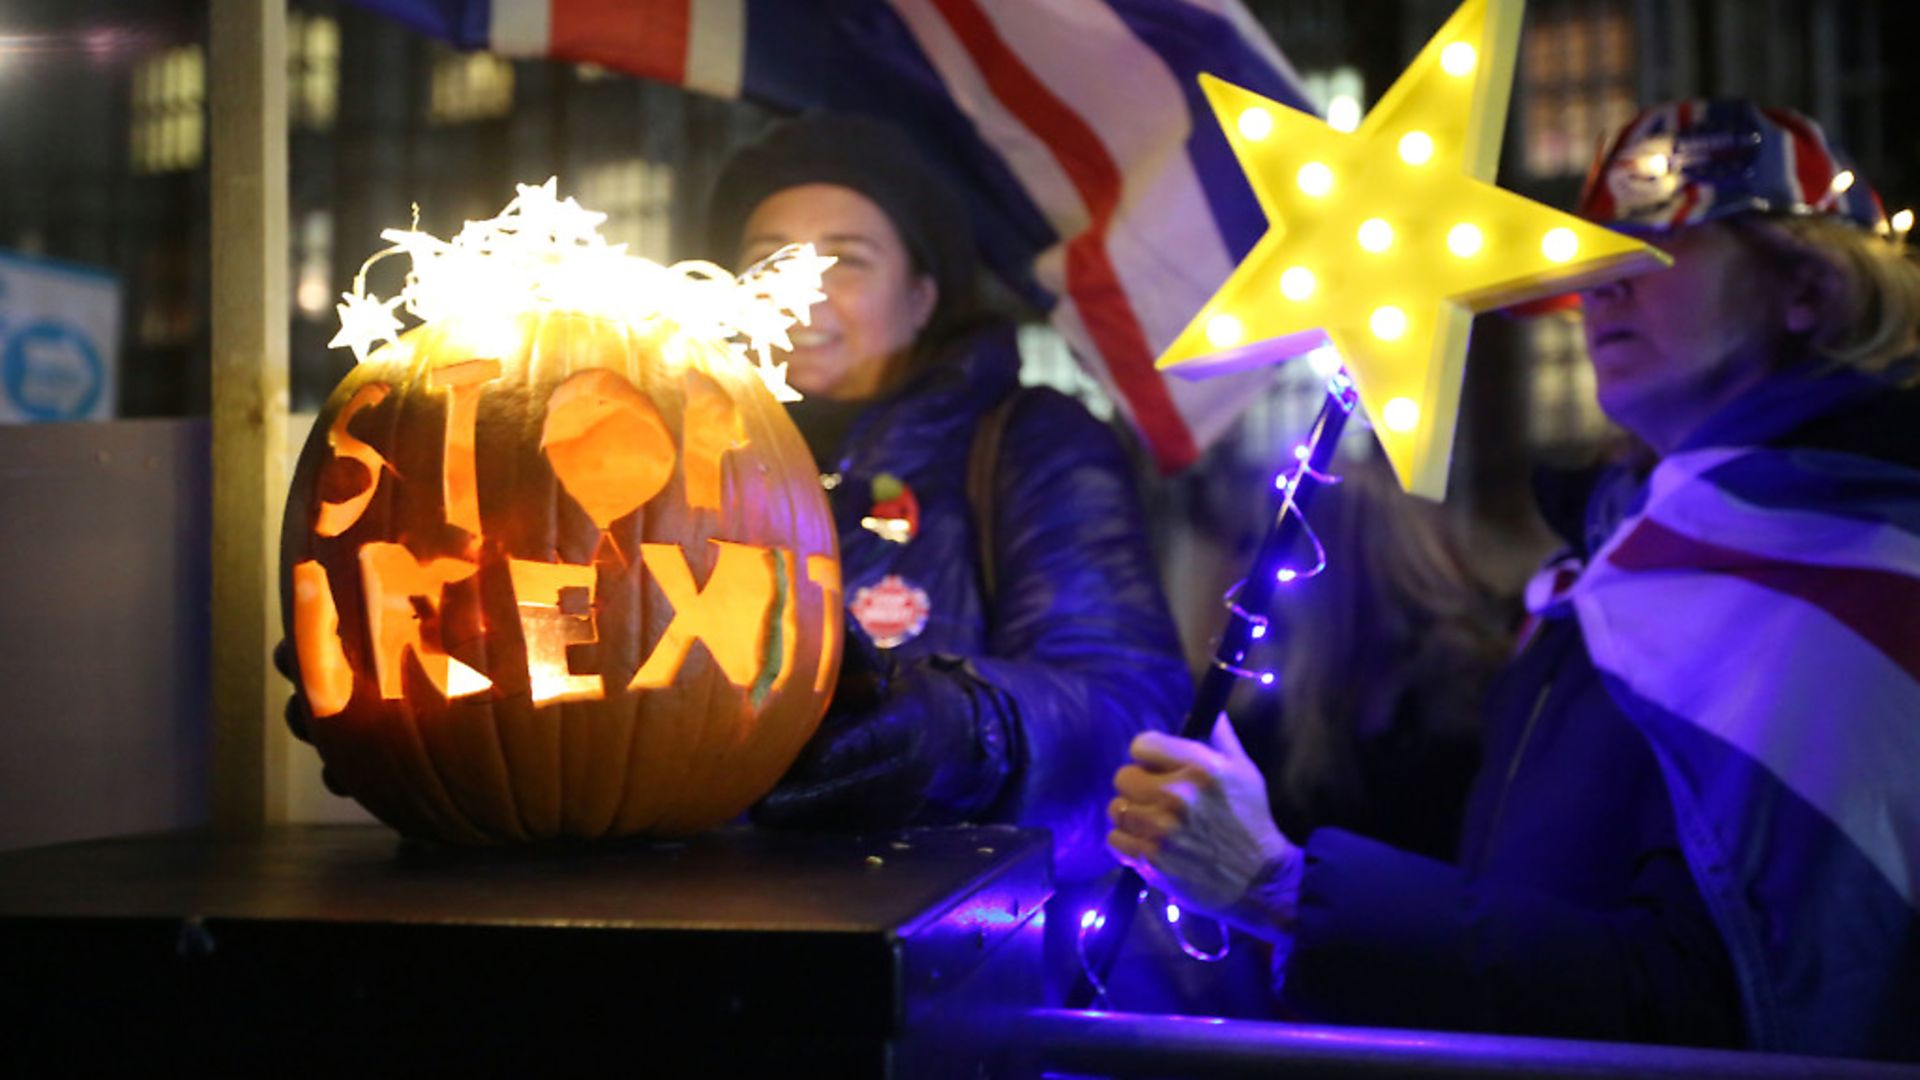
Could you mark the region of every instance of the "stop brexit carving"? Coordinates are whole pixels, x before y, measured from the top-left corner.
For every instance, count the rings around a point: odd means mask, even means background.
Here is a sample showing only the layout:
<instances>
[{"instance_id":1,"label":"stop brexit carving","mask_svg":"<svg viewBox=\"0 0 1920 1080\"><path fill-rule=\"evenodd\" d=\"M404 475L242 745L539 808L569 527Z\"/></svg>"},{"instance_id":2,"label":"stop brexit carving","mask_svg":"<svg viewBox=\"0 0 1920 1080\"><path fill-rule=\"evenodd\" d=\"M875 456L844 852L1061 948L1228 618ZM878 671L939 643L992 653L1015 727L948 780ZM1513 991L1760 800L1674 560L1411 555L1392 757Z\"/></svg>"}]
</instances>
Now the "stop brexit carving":
<instances>
[{"instance_id":1,"label":"stop brexit carving","mask_svg":"<svg viewBox=\"0 0 1920 1080\"><path fill-rule=\"evenodd\" d=\"M831 641L840 611L840 571L833 556L712 539L711 572L698 584L681 544L642 542L634 554L603 543L613 554L582 565L504 556L525 650L527 684L535 704L604 698L611 690L644 691L671 685L696 644L703 646L728 683L749 691L756 704L792 676L799 638L799 589L817 589L822 596L820 640ZM684 430L679 449L654 403L616 371L588 368L556 385L547 402L540 446L561 486L603 532L659 495L679 465L688 509L721 509L723 456L746 445L744 427L731 399L709 377L691 368L684 373ZM466 552L423 559L402 543L373 539L358 546L357 561L374 685L383 700L405 698L403 669L410 654L441 697L452 701L492 692L501 671L484 672L450 655L438 638L456 603L478 604L478 590L448 591L481 571L481 525L476 433L481 394L502 372L498 360L472 360L440 366L429 374L429 387L446 393L441 491L445 520L468 535ZM321 561L307 557L291 566L296 648L302 681L315 717L344 712L354 693L354 672L343 645L333 582ZM569 652L599 640L598 601L604 574L648 577L672 609L672 619L634 670L575 671ZM322 488L312 519L316 536L336 539L362 519L381 484L399 481L382 451L349 432L353 419L389 398L390 384L370 381L357 389L327 429L328 466L364 476L366 482L347 494ZM825 691L837 656L823 647L812 679L815 692Z\"/></svg>"}]
</instances>

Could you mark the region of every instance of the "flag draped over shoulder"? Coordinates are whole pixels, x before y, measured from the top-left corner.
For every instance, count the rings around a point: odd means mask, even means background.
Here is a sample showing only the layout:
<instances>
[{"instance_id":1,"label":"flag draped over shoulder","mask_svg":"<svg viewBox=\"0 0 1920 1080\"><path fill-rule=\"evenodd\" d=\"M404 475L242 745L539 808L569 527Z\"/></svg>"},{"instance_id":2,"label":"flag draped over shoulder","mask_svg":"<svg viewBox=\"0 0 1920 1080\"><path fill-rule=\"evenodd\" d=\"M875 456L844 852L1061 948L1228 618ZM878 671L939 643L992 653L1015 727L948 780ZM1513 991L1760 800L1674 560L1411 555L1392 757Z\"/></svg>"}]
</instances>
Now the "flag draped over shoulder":
<instances>
[{"instance_id":1,"label":"flag draped over shoulder","mask_svg":"<svg viewBox=\"0 0 1920 1080\"><path fill-rule=\"evenodd\" d=\"M1570 592L1592 655L1616 701L1647 735L1663 765L1686 854L1738 969L1750 1033L1760 1048L1835 1055L1920 1058L1920 666L1920 474L1852 455L1806 450L1705 450L1675 454L1653 472L1645 508L1618 529Z\"/></svg>"},{"instance_id":2,"label":"flag draped over shoulder","mask_svg":"<svg viewBox=\"0 0 1920 1080\"><path fill-rule=\"evenodd\" d=\"M462 48L581 62L786 110L817 108L875 114L898 123L965 190L986 262L1025 299L1045 312L1143 434L1163 470L1181 468L1232 422L1265 372L1194 382L1163 377L1152 364L1267 228L1266 223L1196 82L1203 71L1280 101L1307 108L1296 74L1236 0L355 0Z\"/></svg>"}]
</instances>

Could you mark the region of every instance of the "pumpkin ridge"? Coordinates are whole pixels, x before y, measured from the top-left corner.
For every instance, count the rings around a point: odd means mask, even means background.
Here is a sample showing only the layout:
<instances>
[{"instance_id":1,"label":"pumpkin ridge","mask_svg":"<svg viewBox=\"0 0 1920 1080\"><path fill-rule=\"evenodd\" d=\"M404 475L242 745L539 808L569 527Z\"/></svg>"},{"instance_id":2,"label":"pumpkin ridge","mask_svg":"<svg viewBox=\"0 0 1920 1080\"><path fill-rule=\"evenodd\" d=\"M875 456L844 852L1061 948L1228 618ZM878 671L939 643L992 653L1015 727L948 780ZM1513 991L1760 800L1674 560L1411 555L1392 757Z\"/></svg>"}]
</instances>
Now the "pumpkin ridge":
<instances>
[{"instance_id":1,"label":"pumpkin ridge","mask_svg":"<svg viewBox=\"0 0 1920 1080\"><path fill-rule=\"evenodd\" d=\"M365 745L364 768L375 769L384 776L398 778L398 782L388 784L366 778L381 789L398 788L397 797L387 805L398 819L389 822L404 833L415 834L449 830L452 824L432 793L410 779L419 773L410 700L405 696L411 653L402 653L402 698L395 702L382 698L376 677L370 675L364 680L366 699L329 719L343 727L352 722L350 738ZM376 490L358 520L332 540L345 544L355 533L366 534L370 525L379 524L376 535L391 535L396 490L402 479L396 466L392 484L375 475ZM408 398L407 393L389 393L383 404L390 405L380 423L363 410L354 419L379 424L372 433L380 442L372 444L391 446ZM351 579L359 598L359 629L364 630L370 617L364 574L357 558L353 558ZM373 370L380 381L410 392L405 371L393 372L388 364ZM373 672L375 647L370 639L358 636L367 672ZM351 789L363 786L358 777L348 783ZM362 692L362 680L356 679L356 694Z\"/></svg>"},{"instance_id":2,"label":"pumpkin ridge","mask_svg":"<svg viewBox=\"0 0 1920 1080\"><path fill-rule=\"evenodd\" d=\"M514 770L516 791L530 797L528 829L539 840L564 833L564 752L560 718L533 701L530 683L520 713L520 741L534 764ZM537 528L544 515L527 513L524 533L513 536L523 548L542 558L555 559L559 555L556 539L562 491L556 479L549 479L539 472L546 455L536 446L520 445L511 456L514 463L511 490L544 487L545 497L526 501L546 504L545 529ZM516 405L516 423L529 424L535 396L544 397L558 381L546 370L554 361L551 338L559 331L553 320L542 316L528 316L528 351L523 373L524 393ZM515 620L515 631L520 634L523 663L527 662L525 637Z\"/></svg>"},{"instance_id":3,"label":"pumpkin ridge","mask_svg":"<svg viewBox=\"0 0 1920 1080\"><path fill-rule=\"evenodd\" d=\"M408 788L416 794L416 805L427 819L438 823L442 835L453 837L460 843L486 842L488 836L470 820L452 797L421 729L419 713L414 703L415 695L423 693L422 684L432 685L417 657L409 650L402 662L402 697L389 716L389 723L398 729L405 752L403 772L413 772L418 779ZM385 744L392 746L396 740L388 739Z\"/></svg>"},{"instance_id":4,"label":"pumpkin ridge","mask_svg":"<svg viewBox=\"0 0 1920 1080\"><path fill-rule=\"evenodd\" d=\"M504 701L497 676L501 670L491 631L493 601L501 576L506 573L506 555L488 529L484 501L487 489L477 488L475 497L481 513L481 534L473 539L475 557L480 563L476 588L481 625L475 646L482 668L496 680L483 705L474 709L475 721L486 725L485 737L476 741L487 744L492 751L493 782L505 816L499 829L514 840L524 841L531 838L519 805L499 710ZM481 437L485 416L484 403L475 409L475 471L479 472L481 448L490 444ZM511 362L520 357L503 357L502 377L510 377L524 368Z\"/></svg>"},{"instance_id":5,"label":"pumpkin ridge","mask_svg":"<svg viewBox=\"0 0 1920 1080\"><path fill-rule=\"evenodd\" d=\"M580 804L585 786L583 773L590 766L581 746L583 729L572 701L536 704L535 713L538 717L543 710L557 733L559 756L558 789L559 833L577 836L581 830ZM559 347L553 351L553 364L558 370L554 377L541 380L543 406L551 402L553 392L581 369L574 362L577 334L575 321L564 316L551 316L542 320L559 339ZM563 550L563 519L573 498L556 479L550 489L545 547L554 561L566 561L567 552Z\"/></svg>"},{"instance_id":6,"label":"pumpkin ridge","mask_svg":"<svg viewBox=\"0 0 1920 1080\"><path fill-rule=\"evenodd\" d=\"M621 746L617 757L623 764L607 816L604 833L618 837L634 831L626 825L626 811L637 772L634 762L637 741L632 711L622 708L622 695L627 693L623 684L617 687L612 684L630 678L624 671L625 664L613 664L611 651L606 644L608 634L602 629L600 655L604 697L601 703L601 723L619 725ZM631 327L623 324L618 327L622 345L619 368L614 368L635 387L641 387L638 347ZM614 532L617 520L602 531L603 543L611 543L623 561L622 573L630 573L640 560L641 534L630 534L628 544L623 546ZM644 615L644 592L636 590L635 603ZM638 514L628 514L627 518L644 520L646 504L642 504ZM610 679L609 672L618 674Z\"/></svg>"},{"instance_id":7,"label":"pumpkin ridge","mask_svg":"<svg viewBox=\"0 0 1920 1080\"><path fill-rule=\"evenodd\" d=\"M507 765L493 716L493 703L500 693L497 682L483 694L461 699L443 698L423 714L433 729L421 728L422 740L453 806L491 841L524 838L506 779ZM450 606L454 595L470 600L479 607L481 627L474 644L476 669L493 677L485 629L490 568L484 529L481 534L467 537L465 554L475 560L475 575L451 587L458 592L444 594L443 605ZM435 391L432 378L438 366L418 362L410 369L426 388L418 399L425 410L428 402L437 402L441 416L440 430L445 433L452 409L450 395ZM430 473L444 478L448 474L447 438L438 440L438 468ZM451 656L454 651L447 620L442 621L441 648ZM444 480L440 490L441 519L451 520L446 510ZM479 415L476 408L476 470ZM475 730L476 724L486 724L485 730ZM470 646L462 639L463 652Z\"/></svg>"},{"instance_id":8,"label":"pumpkin ridge","mask_svg":"<svg viewBox=\"0 0 1920 1080\"><path fill-rule=\"evenodd\" d=\"M497 591L501 576L507 574L507 554L488 528L488 488L476 485L475 498L480 512L481 536L474 538L475 556L480 562L478 586L481 628L476 645L483 668L495 680L483 709L475 711L483 715L495 761L497 769L496 780L505 809L504 831L514 839L524 841L532 837L520 805L500 709L506 703L498 679L501 668L493 641L492 613L494 605L490 594ZM479 474L482 448L492 449L492 441L483 437L488 415L484 400L475 408L475 471ZM525 382L526 357L517 349L513 355L501 357L501 380Z\"/></svg>"},{"instance_id":9,"label":"pumpkin ridge","mask_svg":"<svg viewBox=\"0 0 1920 1080\"><path fill-rule=\"evenodd\" d=\"M631 735L625 727L606 723L612 712L605 699L605 675L601 675L602 697L576 703L576 716L585 712L584 742L588 752L585 775L586 789L582 797L583 833L597 837L610 835L618 808L618 801L625 783L625 770L619 766ZM592 349L593 366L608 371L631 387L631 380L621 376L627 350L624 323L597 319L581 328ZM597 594L598 556L610 534L611 520L605 529L596 526L593 553Z\"/></svg>"},{"instance_id":10,"label":"pumpkin ridge","mask_svg":"<svg viewBox=\"0 0 1920 1080\"><path fill-rule=\"evenodd\" d=\"M512 780L512 769L507 755L501 723L496 711L501 700L501 693L497 682L490 690L483 706L473 710L486 726L487 737L481 740L490 746L493 754L494 779L499 789L499 797L504 803L506 818L502 824L504 830L512 839L524 841L530 837L519 809L517 795ZM490 606L487 595L490 557L489 552L481 555L482 565L478 590L483 626ZM494 651L491 646L491 634L482 631L476 646L485 671L496 671ZM490 541L482 540L483 544L490 546Z\"/></svg>"},{"instance_id":11,"label":"pumpkin ridge","mask_svg":"<svg viewBox=\"0 0 1920 1080\"><path fill-rule=\"evenodd\" d=\"M630 693L633 699L630 712L635 726L648 733L664 728L668 752L635 762L635 771L649 779L639 828L650 830L658 828L671 800L670 777L657 767L656 761L682 761L688 734L685 725L658 722L657 715L673 712L661 698L679 699L684 693L682 680L672 687ZM637 660L641 665L659 644L676 613L670 603L655 602L655 593L660 590L642 570L636 585L647 613L640 635L640 648ZM658 534L666 503L658 498L641 507L641 542ZM677 443L683 438L684 398L670 425ZM650 395L658 391L648 372L639 373ZM670 487L678 480L678 469ZM677 493L684 499L683 487ZM666 601L662 591L658 600Z\"/></svg>"},{"instance_id":12,"label":"pumpkin ridge","mask_svg":"<svg viewBox=\"0 0 1920 1080\"><path fill-rule=\"evenodd\" d=\"M674 831L683 833L706 827L714 806L726 792L716 774L726 763L725 749L733 744L744 694L724 676L709 644L702 639L694 647L704 651L712 674L701 680L706 691L698 714L708 719L697 731L691 759L700 765L694 774L687 776L682 790L693 792L691 807L681 800L682 813ZM718 549L713 544L714 539L753 544L760 539L757 531L743 525L738 513L723 499L721 509L688 511L690 515L709 523L701 532L706 542L703 550L711 564L702 588L710 587L719 569ZM726 382L708 376L718 390L739 408ZM683 395L681 418L683 433L687 422L685 378L678 382ZM715 709L716 697L733 706L724 716ZM735 456L731 453L722 456L724 486L725 467ZM685 469L683 460L680 475L684 503ZM695 661L691 649L686 662Z\"/></svg>"},{"instance_id":13,"label":"pumpkin ridge","mask_svg":"<svg viewBox=\"0 0 1920 1080\"><path fill-rule=\"evenodd\" d=\"M427 793L431 796L433 811L468 837L462 842L470 842L476 834L482 843L492 838L455 795L421 721L439 714L443 721L451 721L451 700L439 698L440 708L416 708L416 698L425 700L438 694L418 655L409 649L403 660L401 709L398 718L406 737L406 744L418 767L423 767ZM425 404L433 400L426 386L429 370L425 363L409 363L404 373L407 380L406 392L400 395L386 439L387 446L402 446L397 434L401 428L414 422L418 412L426 411ZM415 523L402 518L399 539L404 545ZM445 652L443 615L440 648Z\"/></svg>"},{"instance_id":14,"label":"pumpkin ridge","mask_svg":"<svg viewBox=\"0 0 1920 1080\"><path fill-rule=\"evenodd\" d=\"M670 812L667 827L682 832L705 826L716 805L728 802L737 783L737 765L731 771L734 784L716 774L731 764L729 751L737 744L747 694L720 676L703 679L707 691L699 714L709 718L697 734L692 760L701 764L697 774L686 777L685 788L695 793L692 807L681 801L681 813L676 819ZM726 535L720 538L752 543L762 539L756 522L746 519L723 497L721 510L697 512L712 525L703 532ZM715 386L732 401L737 411L740 406L726 382L714 378ZM718 664L706 642L700 641L695 648L706 650L706 662L717 670ZM715 698L723 696L729 706L724 722L715 708ZM736 455L730 453L723 457L723 486ZM715 556L705 584L710 585L719 565ZM707 551L713 551L710 536ZM690 651L688 663L696 659Z\"/></svg>"}]
</instances>

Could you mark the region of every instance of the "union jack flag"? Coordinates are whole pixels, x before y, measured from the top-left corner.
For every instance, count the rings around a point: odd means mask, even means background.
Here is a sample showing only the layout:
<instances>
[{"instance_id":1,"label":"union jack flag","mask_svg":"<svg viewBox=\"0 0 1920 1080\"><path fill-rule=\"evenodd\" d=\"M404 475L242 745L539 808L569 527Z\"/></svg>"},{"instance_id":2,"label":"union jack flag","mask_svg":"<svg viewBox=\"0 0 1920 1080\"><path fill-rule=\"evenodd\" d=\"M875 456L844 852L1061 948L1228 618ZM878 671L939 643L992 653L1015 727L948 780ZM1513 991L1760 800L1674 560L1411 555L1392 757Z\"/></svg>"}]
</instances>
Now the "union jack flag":
<instances>
[{"instance_id":1,"label":"union jack flag","mask_svg":"<svg viewBox=\"0 0 1920 1080\"><path fill-rule=\"evenodd\" d=\"M1285 103L1308 108L1298 77L1237 0L357 0L460 48L592 64L725 97L741 97L782 110L818 108L879 114L903 128L966 189L980 245L990 266L1058 329L1144 436L1163 470L1182 468L1233 422L1263 371L1196 382L1161 377L1152 364L1262 234L1267 225L1196 82L1202 70Z\"/></svg>"},{"instance_id":2,"label":"union jack flag","mask_svg":"<svg viewBox=\"0 0 1920 1080\"><path fill-rule=\"evenodd\" d=\"M1684 452L1665 459L1651 475L1645 507L1616 530L1569 592L1591 652L1614 699L1645 733L1663 766L1686 854L1739 973L1751 1036L1761 1048L1847 1056L1920 1057L1920 684L1920 474L1852 455L1810 450L1716 449Z\"/></svg>"}]
</instances>

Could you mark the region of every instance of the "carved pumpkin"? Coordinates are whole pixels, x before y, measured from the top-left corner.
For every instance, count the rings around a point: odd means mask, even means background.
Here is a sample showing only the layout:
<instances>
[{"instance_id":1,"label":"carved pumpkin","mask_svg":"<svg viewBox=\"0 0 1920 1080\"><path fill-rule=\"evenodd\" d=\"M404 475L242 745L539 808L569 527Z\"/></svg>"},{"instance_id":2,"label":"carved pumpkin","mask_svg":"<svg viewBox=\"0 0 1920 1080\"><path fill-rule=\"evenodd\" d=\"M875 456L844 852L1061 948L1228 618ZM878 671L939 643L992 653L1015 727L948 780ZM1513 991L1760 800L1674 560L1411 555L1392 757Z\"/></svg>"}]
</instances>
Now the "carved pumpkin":
<instances>
[{"instance_id":1,"label":"carved pumpkin","mask_svg":"<svg viewBox=\"0 0 1920 1080\"><path fill-rule=\"evenodd\" d=\"M772 787L817 725L837 672L842 618L836 536L811 456L762 380L718 346L661 320L631 322L564 311L530 310L469 324L431 321L369 356L334 390L298 460L283 527L283 601L313 718L310 735L337 783L382 820L405 832L464 843L694 832L734 817Z\"/></svg>"}]
</instances>

